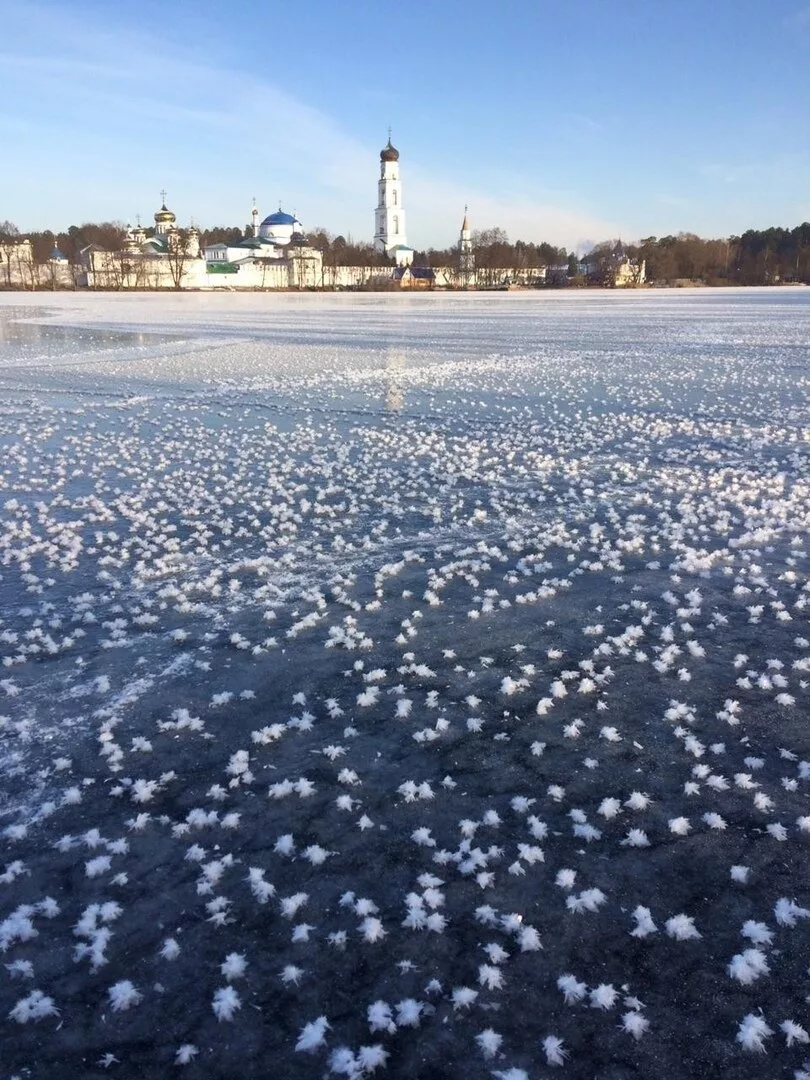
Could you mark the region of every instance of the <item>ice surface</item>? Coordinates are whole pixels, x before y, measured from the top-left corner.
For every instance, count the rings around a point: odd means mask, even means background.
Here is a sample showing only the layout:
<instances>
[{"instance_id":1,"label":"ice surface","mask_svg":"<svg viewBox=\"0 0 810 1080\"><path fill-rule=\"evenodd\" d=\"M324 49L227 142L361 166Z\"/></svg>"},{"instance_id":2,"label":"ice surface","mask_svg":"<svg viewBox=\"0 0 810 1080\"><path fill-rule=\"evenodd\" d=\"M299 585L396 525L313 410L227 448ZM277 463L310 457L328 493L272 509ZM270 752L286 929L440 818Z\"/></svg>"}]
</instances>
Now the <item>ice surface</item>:
<instances>
[{"instance_id":1,"label":"ice surface","mask_svg":"<svg viewBox=\"0 0 810 1080\"><path fill-rule=\"evenodd\" d=\"M807 887L810 639L807 574L810 292L800 289L423 296L0 295L0 844L0 1017L5 1071L34 1079L91 1075L235 1077L287 1076L485 1077L523 1070L537 1080L561 1062L571 1078L788 1076L803 1066L810 901Z\"/></svg>"}]
</instances>

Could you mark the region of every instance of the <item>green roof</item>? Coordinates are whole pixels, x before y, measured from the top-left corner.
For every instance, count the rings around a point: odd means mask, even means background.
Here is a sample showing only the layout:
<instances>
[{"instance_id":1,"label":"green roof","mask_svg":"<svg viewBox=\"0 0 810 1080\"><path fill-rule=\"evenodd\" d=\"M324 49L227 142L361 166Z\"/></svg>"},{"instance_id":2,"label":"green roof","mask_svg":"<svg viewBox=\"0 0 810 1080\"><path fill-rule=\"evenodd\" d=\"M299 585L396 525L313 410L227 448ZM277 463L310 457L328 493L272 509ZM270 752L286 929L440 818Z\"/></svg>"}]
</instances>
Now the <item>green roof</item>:
<instances>
[{"instance_id":1,"label":"green roof","mask_svg":"<svg viewBox=\"0 0 810 1080\"><path fill-rule=\"evenodd\" d=\"M263 237L250 237L243 240L234 246L239 247L248 248L275 247L276 245L273 240Z\"/></svg>"}]
</instances>

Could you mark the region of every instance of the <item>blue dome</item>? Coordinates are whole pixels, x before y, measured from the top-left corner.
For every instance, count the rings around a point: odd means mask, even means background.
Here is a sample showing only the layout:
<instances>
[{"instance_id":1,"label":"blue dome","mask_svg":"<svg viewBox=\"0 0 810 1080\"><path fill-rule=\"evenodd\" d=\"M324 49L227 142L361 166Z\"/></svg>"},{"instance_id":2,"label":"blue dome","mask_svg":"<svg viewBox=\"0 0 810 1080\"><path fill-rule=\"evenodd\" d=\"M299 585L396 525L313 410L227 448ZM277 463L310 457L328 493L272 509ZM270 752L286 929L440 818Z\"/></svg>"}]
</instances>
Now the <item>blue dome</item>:
<instances>
[{"instance_id":1,"label":"blue dome","mask_svg":"<svg viewBox=\"0 0 810 1080\"><path fill-rule=\"evenodd\" d=\"M280 210L270 215L263 220L262 225L272 226L275 225L291 225L300 224L294 216Z\"/></svg>"}]
</instances>

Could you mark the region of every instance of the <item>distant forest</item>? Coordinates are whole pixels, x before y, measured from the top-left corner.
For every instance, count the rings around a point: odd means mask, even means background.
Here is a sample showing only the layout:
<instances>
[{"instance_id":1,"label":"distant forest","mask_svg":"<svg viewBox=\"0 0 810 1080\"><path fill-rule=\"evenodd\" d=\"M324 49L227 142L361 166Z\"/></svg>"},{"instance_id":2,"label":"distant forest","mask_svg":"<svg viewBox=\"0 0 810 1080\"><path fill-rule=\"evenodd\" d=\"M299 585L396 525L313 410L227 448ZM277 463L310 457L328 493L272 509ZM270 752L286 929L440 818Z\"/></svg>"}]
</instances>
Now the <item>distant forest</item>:
<instances>
[{"instance_id":1,"label":"distant forest","mask_svg":"<svg viewBox=\"0 0 810 1080\"><path fill-rule=\"evenodd\" d=\"M705 240L693 234L683 233L661 237L651 236L634 245L624 245L629 257L646 259L647 279L656 282L671 282L685 279L701 281L709 285L764 285L784 283L810 283L810 223L805 222L792 229L773 227L763 230L748 230L740 236L732 236L725 240Z\"/></svg>"},{"instance_id":2,"label":"distant forest","mask_svg":"<svg viewBox=\"0 0 810 1080\"><path fill-rule=\"evenodd\" d=\"M647 282L662 285L683 282L697 282L709 285L763 285L789 283L810 284L810 223L806 222L792 229L773 227L723 239L704 239L690 233L646 238L634 243L624 243L624 253L632 260L645 260ZM471 239L478 269L552 267L558 272L548 277L555 284L585 282L583 263L588 262L588 282L599 283L600 265L608 266L616 244L616 239L599 244L582 259L574 253L547 243L520 240L510 241L505 231L496 227L473 232ZM108 250L120 250L125 234L125 226L115 222L73 224L66 232L20 232L12 223L0 221L0 251L11 241L31 239L35 263L46 264L56 246L72 265L78 263L81 249L93 243ZM369 245L315 226L308 234L311 245L322 252L326 266L367 265L390 265L390 260ZM458 266L458 245L444 249L431 249L415 252L415 265ZM200 231L202 244L240 241L244 234L240 227L218 226Z\"/></svg>"},{"instance_id":3,"label":"distant forest","mask_svg":"<svg viewBox=\"0 0 810 1080\"><path fill-rule=\"evenodd\" d=\"M810 223L806 222L792 229L774 227L764 230L748 230L740 236L732 236L727 239L705 239L690 233L645 238L636 243L623 243L624 252L631 260L645 260L647 281L662 285L686 281L700 282L709 285L763 285L794 282L810 284ZM495 228L472 234L477 267L567 267L567 278L575 281L583 276L583 262L588 262L593 277L600 278L600 267L608 268L616 245L616 239L599 244L581 260L574 254L548 244L517 241L511 244L503 230ZM417 253L416 262L425 265L451 265L458 260L458 247Z\"/></svg>"}]
</instances>

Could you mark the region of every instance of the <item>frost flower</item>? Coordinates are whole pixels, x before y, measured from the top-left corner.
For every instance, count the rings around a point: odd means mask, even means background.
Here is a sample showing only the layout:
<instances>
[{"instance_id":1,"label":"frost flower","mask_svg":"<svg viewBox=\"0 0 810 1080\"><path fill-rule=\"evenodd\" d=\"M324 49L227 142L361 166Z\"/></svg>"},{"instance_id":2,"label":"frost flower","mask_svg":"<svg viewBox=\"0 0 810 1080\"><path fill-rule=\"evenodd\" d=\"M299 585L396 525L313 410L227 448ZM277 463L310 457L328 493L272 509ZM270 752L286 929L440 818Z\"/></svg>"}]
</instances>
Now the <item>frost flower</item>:
<instances>
[{"instance_id":1,"label":"frost flower","mask_svg":"<svg viewBox=\"0 0 810 1080\"><path fill-rule=\"evenodd\" d=\"M773 1034L773 1030L769 1026L763 1017L752 1014L747 1014L740 1023L736 1039L746 1051L765 1053L765 1048L763 1040Z\"/></svg>"},{"instance_id":2,"label":"frost flower","mask_svg":"<svg viewBox=\"0 0 810 1080\"><path fill-rule=\"evenodd\" d=\"M241 1001L237 992L230 985L216 990L213 997L212 1008L216 1016L219 1021L227 1020L228 1021L232 1020L235 1012L241 1008Z\"/></svg>"},{"instance_id":3,"label":"frost flower","mask_svg":"<svg viewBox=\"0 0 810 1080\"><path fill-rule=\"evenodd\" d=\"M111 1007L115 1011L126 1011L131 1007L139 1004L142 1000L143 996L129 980L123 980L113 985L108 991L108 995Z\"/></svg>"},{"instance_id":4,"label":"frost flower","mask_svg":"<svg viewBox=\"0 0 810 1080\"><path fill-rule=\"evenodd\" d=\"M682 913L672 917L666 921L665 926L668 936L680 941L698 939L702 936L695 927L693 918Z\"/></svg>"},{"instance_id":5,"label":"frost flower","mask_svg":"<svg viewBox=\"0 0 810 1080\"><path fill-rule=\"evenodd\" d=\"M563 1040L554 1035L550 1035L542 1040L542 1047L549 1065L561 1066L564 1065L568 1052L564 1047Z\"/></svg>"},{"instance_id":6,"label":"frost flower","mask_svg":"<svg viewBox=\"0 0 810 1080\"><path fill-rule=\"evenodd\" d=\"M313 1052L321 1046L325 1044L325 1034L330 1026L325 1016L321 1016L315 1020L310 1022L305 1025L300 1034L295 1047L296 1052Z\"/></svg>"},{"instance_id":7,"label":"frost flower","mask_svg":"<svg viewBox=\"0 0 810 1080\"><path fill-rule=\"evenodd\" d=\"M495 1056L502 1042L502 1036L494 1031L492 1028L488 1028L476 1036L476 1040L485 1057L489 1059Z\"/></svg>"},{"instance_id":8,"label":"frost flower","mask_svg":"<svg viewBox=\"0 0 810 1080\"><path fill-rule=\"evenodd\" d=\"M33 990L29 995L19 1000L7 1016L19 1024L26 1023L30 1020L38 1021L49 1016L57 1016L59 1012L54 1003L53 999L47 996L41 990Z\"/></svg>"},{"instance_id":9,"label":"frost flower","mask_svg":"<svg viewBox=\"0 0 810 1080\"><path fill-rule=\"evenodd\" d=\"M557 985L564 995L565 1003L569 1005L574 1005L581 1001L587 994L587 985L583 982L578 981L571 973L558 977Z\"/></svg>"},{"instance_id":10,"label":"frost flower","mask_svg":"<svg viewBox=\"0 0 810 1080\"><path fill-rule=\"evenodd\" d=\"M760 949L750 948L733 957L727 968L729 976L736 979L744 985L749 985L761 976L769 974L769 967L765 955Z\"/></svg>"},{"instance_id":11,"label":"frost flower","mask_svg":"<svg viewBox=\"0 0 810 1080\"><path fill-rule=\"evenodd\" d=\"M614 1006L618 997L618 993L611 984L601 984L590 992L590 1003L592 1008L599 1008L603 1010L609 1010Z\"/></svg>"}]
</instances>

